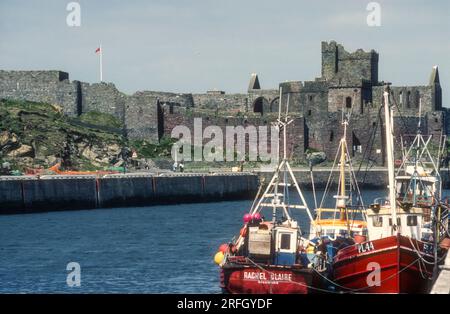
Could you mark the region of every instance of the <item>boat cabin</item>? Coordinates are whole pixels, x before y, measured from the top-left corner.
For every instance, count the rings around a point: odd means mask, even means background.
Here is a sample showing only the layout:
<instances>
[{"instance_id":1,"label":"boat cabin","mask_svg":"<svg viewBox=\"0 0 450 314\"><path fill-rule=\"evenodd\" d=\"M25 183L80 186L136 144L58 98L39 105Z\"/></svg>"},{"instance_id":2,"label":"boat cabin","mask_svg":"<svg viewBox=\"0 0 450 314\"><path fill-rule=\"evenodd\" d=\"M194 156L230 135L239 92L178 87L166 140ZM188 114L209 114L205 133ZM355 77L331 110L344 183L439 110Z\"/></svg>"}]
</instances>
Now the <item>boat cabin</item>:
<instances>
[{"instance_id":1,"label":"boat cabin","mask_svg":"<svg viewBox=\"0 0 450 314\"><path fill-rule=\"evenodd\" d=\"M420 179L415 180L408 176L397 176L396 179L396 187L397 199L401 202L406 203L410 203L416 206L421 207L431 207L433 204L433 199L436 193L436 187L439 183L439 182L436 176L428 176L420 177Z\"/></svg>"},{"instance_id":2,"label":"boat cabin","mask_svg":"<svg viewBox=\"0 0 450 314\"><path fill-rule=\"evenodd\" d=\"M300 233L296 222L292 220L281 223L274 224L267 222L263 222L248 227L248 233L245 240L248 256L252 261L258 263L271 264L283 266L293 265L296 264L298 248L298 241Z\"/></svg>"},{"instance_id":3,"label":"boat cabin","mask_svg":"<svg viewBox=\"0 0 450 314\"><path fill-rule=\"evenodd\" d=\"M423 216L424 212L423 208L404 204L401 206L397 206L397 220L396 224L397 228L394 232L392 227L393 225L392 217L389 203L385 200L383 204L377 203L371 205L367 210L367 222L368 234L370 239L377 239L394 235L398 233L418 240L422 240L422 234Z\"/></svg>"},{"instance_id":4,"label":"boat cabin","mask_svg":"<svg viewBox=\"0 0 450 314\"><path fill-rule=\"evenodd\" d=\"M310 238L312 239L316 237L326 237L333 241L340 237L359 235L363 236L367 235L366 221L362 219L365 211L364 209L342 209L341 218L336 218L336 212L340 209L326 208L321 208L317 209L318 216L311 224L310 231ZM325 217L326 213L330 217Z\"/></svg>"}]
</instances>

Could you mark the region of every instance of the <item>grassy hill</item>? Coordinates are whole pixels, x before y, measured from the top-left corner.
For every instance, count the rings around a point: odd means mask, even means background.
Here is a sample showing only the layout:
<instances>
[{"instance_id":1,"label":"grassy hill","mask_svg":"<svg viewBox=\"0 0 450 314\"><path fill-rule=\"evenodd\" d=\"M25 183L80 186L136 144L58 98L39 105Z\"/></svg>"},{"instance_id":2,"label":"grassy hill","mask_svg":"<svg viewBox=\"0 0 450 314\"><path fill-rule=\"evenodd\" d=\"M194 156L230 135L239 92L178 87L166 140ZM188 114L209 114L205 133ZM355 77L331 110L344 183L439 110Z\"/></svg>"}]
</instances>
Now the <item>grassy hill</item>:
<instances>
[{"instance_id":1,"label":"grassy hill","mask_svg":"<svg viewBox=\"0 0 450 314\"><path fill-rule=\"evenodd\" d=\"M2 100L0 102L0 162L8 161L17 169L23 170L28 167L42 167L47 168L53 165L61 158L67 161L68 165L74 169L90 170L104 167L120 162L120 153L122 148L127 145L127 141L120 132L121 124L116 118L110 115L96 112L85 114L77 118L70 118L64 115L58 107L49 104L24 101Z\"/></svg>"}]
</instances>

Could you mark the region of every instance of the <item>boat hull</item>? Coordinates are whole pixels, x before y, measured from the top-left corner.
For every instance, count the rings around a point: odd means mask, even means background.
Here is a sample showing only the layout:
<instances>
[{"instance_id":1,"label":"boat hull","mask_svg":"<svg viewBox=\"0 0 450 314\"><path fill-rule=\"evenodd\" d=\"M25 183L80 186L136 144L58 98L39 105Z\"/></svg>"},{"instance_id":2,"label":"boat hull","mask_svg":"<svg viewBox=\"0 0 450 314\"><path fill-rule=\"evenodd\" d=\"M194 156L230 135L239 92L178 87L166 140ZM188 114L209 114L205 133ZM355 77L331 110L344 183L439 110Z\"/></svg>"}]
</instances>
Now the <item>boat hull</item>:
<instances>
[{"instance_id":1,"label":"boat hull","mask_svg":"<svg viewBox=\"0 0 450 314\"><path fill-rule=\"evenodd\" d=\"M338 252L334 260L333 267L333 279L340 286L336 287L346 291L358 293L427 293L431 280L433 268L432 262L434 261L431 245L420 241L403 236L398 235L353 245Z\"/></svg>"},{"instance_id":2,"label":"boat hull","mask_svg":"<svg viewBox=\"0 0 450 314\"><path fill-rule=\"evenodd\" d=\"M225 265L221 268L220 279L220 284L224 293L239 294L307 294L318 291L311 287L314 283L314 270L302 267L301 268L291 267L282 267L273 265L258 267L254 265Z\"/></svg>"}]
</instances>

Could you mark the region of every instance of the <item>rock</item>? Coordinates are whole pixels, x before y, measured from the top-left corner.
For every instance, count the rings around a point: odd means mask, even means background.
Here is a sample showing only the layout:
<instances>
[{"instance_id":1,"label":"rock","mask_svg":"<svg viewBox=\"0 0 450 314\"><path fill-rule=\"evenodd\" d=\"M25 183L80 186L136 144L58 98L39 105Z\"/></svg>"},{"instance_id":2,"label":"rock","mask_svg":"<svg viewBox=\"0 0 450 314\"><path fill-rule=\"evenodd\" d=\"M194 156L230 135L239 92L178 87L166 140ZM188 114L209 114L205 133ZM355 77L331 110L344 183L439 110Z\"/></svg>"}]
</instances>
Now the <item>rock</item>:
<instances>
[{"instance_id":1,"label":"rock","mask_svg":"<svg viewBox=\"0 0 450 314\"><path fill-rule=\"evenodd\" d=\"M326 154L323 152L313 152L307 154L306 158L312 166L319 164L326 160Z\"/></svg>"},{"instance_id":2,"label":"rock","mask_svg":"<svg viewBox=\"0 0 450 314\"><path fill-rule=\"evenodd\" d=\"M8 154L9 157L34 157L34 151L32 147L32 146L27 145L23 144L18 147L18 148L11 151Z\"/></svg>"},{"instance_id":3,"label":"rock","mask_svg":"<svg viewBox=\"0 0 450 314\"><path fill-rule=\"evenodd\" d=\"M109 158L107 157L105 157L101 159L99 158L96 159L97 161L103 164L108 164L109 162Z\"/></svg>"},{"instance_id":4,"label":"rock","mask_svg":"<svg viewBox=\"0 0 450 314\"><path fill-rule=\"evenodd\" d=\"M82 151L81 155L87 159L91 161L93 161L98 158L98 156L91 147L87 147Z\"/></svg>"},{"instance_id":5,"label":"rock","mask_svg":"<svg viewBox=\"0 0 450 314\"><path fill-rule=\"evenodd\" d=\"M55 156L51 155L47 156L46 160L46 164L51 165L55 164L57 162L57 158Z\"/></svg>"},{"instance_id":6,"label":"rock","mask_svg":"<svg viewBox=\"0 0 450 314\"><path fill-rule=\"evenodd\" d=\"M121 151L121 147L117 144L111 144L113 145L108 145L107 149L108 153L108 154L112 155L116 155L117 156Z\"/></svg>"},{"instance_id":7,"label":"rock","mask_svg":"<svg viewBox=\"0 0 450 314\"><path fill-rule=\"evenodd\" d=\"M119 167L124 165L124 161L122 160L120 160L114 164L114 167Z\"/></svg>"},{"instance_id":8,"label":"rock","mask_svg":"<svg viewBox=\"0 0 450 314\"><path fill-rule=\"evenodd\" d=\"M2 147L8 144L15 144L18 142L18 138L17 135L8 131L4 131L0 133L0 147Z\"/></svg>"}]
</instances>

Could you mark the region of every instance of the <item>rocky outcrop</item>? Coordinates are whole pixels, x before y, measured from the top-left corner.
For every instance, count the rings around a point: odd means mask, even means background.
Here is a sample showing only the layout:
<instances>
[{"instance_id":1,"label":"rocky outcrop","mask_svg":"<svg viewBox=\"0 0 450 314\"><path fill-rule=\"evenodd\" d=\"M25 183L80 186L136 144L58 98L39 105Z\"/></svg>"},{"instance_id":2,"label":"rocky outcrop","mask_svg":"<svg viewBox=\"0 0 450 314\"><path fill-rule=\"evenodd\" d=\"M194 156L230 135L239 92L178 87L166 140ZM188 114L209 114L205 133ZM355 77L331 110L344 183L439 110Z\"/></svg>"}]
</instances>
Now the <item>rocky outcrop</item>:
<instances>
[{"instance_id":1,"label":"rocky outcrop","mask_svg":"<svg viewBox=\"0 0 450 314\"><path fill-rule=\"evenodd\" d=\"M65 168L88 170L92 170L114 165L123 161L122 149L128 144L120 132L107 131L101 127L80 125L80 121L75 118L70 118L64 115L53 106L39 103L23 102L0 100L0 161L9 162L18 169L33 168L48 168L60 161Z\"/></svg>"}]
</instances>

